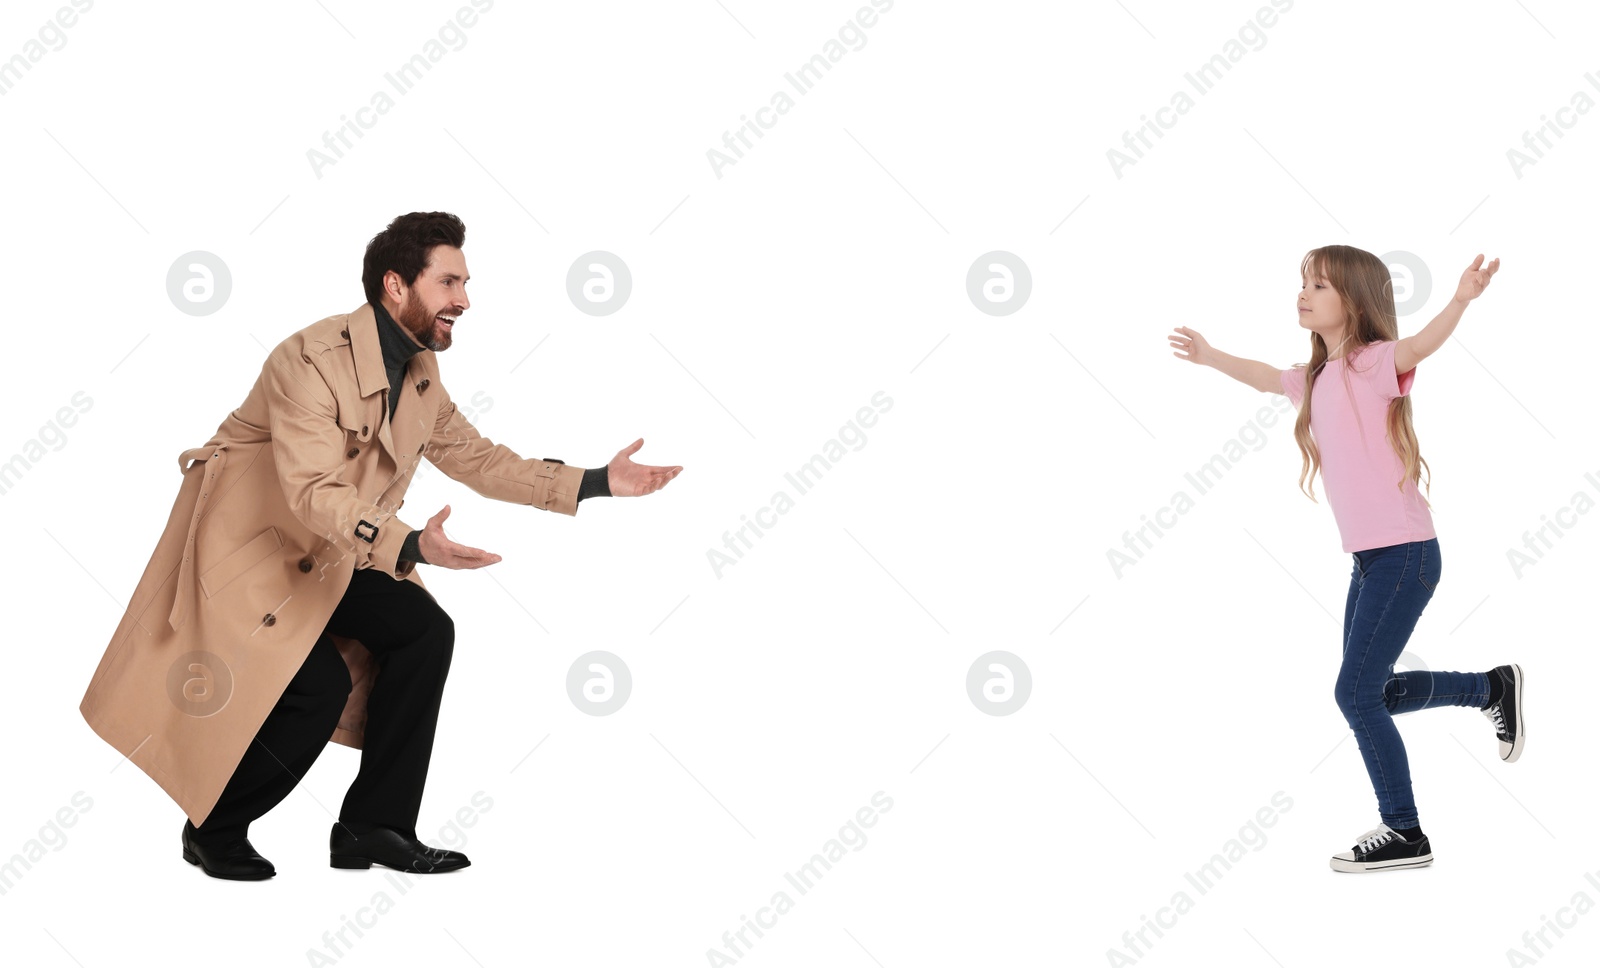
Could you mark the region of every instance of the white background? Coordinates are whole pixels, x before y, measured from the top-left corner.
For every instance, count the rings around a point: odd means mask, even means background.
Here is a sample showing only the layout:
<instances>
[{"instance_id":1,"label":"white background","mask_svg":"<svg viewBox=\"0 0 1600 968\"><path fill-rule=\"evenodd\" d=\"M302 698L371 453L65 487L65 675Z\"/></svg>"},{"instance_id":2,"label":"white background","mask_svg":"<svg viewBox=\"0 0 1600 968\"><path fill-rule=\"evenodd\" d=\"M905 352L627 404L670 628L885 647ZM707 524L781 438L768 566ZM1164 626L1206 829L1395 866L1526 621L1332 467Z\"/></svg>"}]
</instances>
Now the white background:
<instances>
[{"instance_id":1,"label":"white background","mask_svg":"<svg viewBox=\"0 0 1600 968\"><path fill-rule=\"evenodd\" d=\"M1120 179L1106 155L1256 15L1257 3L898 3L720 179L706 154L840 31L858 3L498 4L320 178L306 157L459 9L451 2L296 1L272 5L96 3L1 99L7 359L0 457L20 453L79 390L93 405L4 495L7 665L0 859L24 850L79 791L93 803L0 898L6 963L96 967L130 962L700 965L781 889L795 905L740 956L749 965L1097 964L1183 889L1195 906L1140 954L1148 964L1335 965L1372 952L1396 963L1497 964L1581 891L1600 903L1591 783L1596 513L1587 515L1519 578L1506 554L1581 493L1600 501L1591 389L1597 113L1561 115L1573 127L1518 178L1506 155L1598 73L1595 12L1579 3L1296 4ZM487 399L476 425L524 455L596 467L641 435L640 461L686 468L658 495L586 502L573 519L489 502L426 468L408 496L412 527L448 501L453 536L505 556L489 571L424 572L459 633L418 831L470 854L472 868L398 891L383 873L329 870L326 836L359 754L336 745L250 836L279 872L266 884L211 880L179 859L180 810L85 725L76 707L172 506L180 450L202 444L255 380L268 347L315 320L359 306L361 250L392 217L444 209L466 220L472 304L440 366L457 400ZM1331 873L1326 859L1377 823L1375 796L1331 694L1350 567L1328 508L1297 491L1300 458L1285 420L1119 579L1106 558L1274 398L1173 357L1166 334L1189 324L1223 350L1286 367L1310 355L1293 310L1303 253L1328 243L1415 253L1432 269L1432 296L1400 321L1407 336L1442 309L1475 254L1503 262L1448 344L1419 368L1413 398L1445 573L1408 649L1432 669L1482 670L1516 660L1528 671L1528 749L1508 766L1478 711L1435 709L1401 721L1434 867L1362 878ZM881 390L894 402L853 450L719 578L707 557ZM633 695L612 716L586 716L565 694L567 667L591 649L616 653L633 674ZM1033 294L1013 315L985 315L965 295L967 268L989 250L1012 251L1031 267ZM1032 670L1033 694L1015 715L987 716L966 695L967 669L990 650L1012 651ZM597 248L627 261L634 292L613 316L580 313L564 289L572 261ZM219 312L191 317L167 298L168 267L194 249L226 261L233 289ZM894 804L803 897L784 882L881 790ZM1281 790L1293 805L1203 897L1185 881ZM21 0L0 10L0 58L22 52L58 6ZM1549 932L1548 964L1593 963L1600 916L1567 912L1565 938ZM329 949L322 936L359 917L372 926Z\"/></svg>"}]
</instances>

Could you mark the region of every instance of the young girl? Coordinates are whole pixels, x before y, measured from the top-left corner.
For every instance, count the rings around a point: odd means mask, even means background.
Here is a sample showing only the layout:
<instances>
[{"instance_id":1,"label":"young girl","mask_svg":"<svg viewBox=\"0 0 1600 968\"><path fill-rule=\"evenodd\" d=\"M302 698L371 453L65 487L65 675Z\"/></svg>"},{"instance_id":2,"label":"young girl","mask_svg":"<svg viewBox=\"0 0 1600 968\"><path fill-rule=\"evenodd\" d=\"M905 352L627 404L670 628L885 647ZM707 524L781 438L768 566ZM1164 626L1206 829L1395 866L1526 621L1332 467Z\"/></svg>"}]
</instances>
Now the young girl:
<instances>
[{"instance_id":1,"label":"young girl","mask_svg":"<svg viewBox=\"0 0 1600 968\"><path fill-rule=\"evenodd\" d=\"M1480 707L1495 727L1501 759L1515 762L1523 748L1523 673L1518 665L1502 665L1486 673L1410 671L1396 675L1392 670L1441 576L1440 552L1428 505L1416 488L1424 466L1413 429L1409 396L1417 364L1445 344L1469 302L1482 293L1499 267L1498 257L1484 268L1481 253L1464 272L1452 302L1418 334L1399 340L1390 269L1373 254L1349 246L1332 245L1310 251L1302 262L1298 325L1312 333L1310 363L1287 370L1225 354L1211 347L1199 333L1181 325L1169 339L1177 357L1212 367L1263 392L1285 393L1299 408L1294 434L1302 454L1301 488L1314 501L1313 483L1320 468L1344 549L1354 560L1344 619L1343 657L1334 698L1355 736L1378 800L1381 823L1329 862L1334 870L1352 872L1422 867L1433 863L1429 841L1421 828L1413 799L1407 757L1392 715L1440 706Z\"/></svg>"}]
</instances>

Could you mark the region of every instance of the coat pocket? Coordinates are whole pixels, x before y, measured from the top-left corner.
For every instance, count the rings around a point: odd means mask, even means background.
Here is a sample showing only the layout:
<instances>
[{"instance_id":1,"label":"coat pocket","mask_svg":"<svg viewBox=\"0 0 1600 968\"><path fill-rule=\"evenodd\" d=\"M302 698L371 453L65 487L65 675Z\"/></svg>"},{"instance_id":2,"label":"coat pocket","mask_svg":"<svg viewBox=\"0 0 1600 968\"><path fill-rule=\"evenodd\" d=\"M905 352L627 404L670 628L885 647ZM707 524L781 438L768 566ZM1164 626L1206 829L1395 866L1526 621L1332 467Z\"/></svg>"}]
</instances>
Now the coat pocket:
<instances>
[{"instance_id":1,"label":"coat pocket","mask_svg":"<svg viewBox=\"0 0 1600 968\"><path fill-rule=\"evenodd\" d=\"M228 555L201 575L200 582L207 598L212 597L245 572L284 546L276 527L269 527L238 549Z\"/></svg>"}]
</instances>

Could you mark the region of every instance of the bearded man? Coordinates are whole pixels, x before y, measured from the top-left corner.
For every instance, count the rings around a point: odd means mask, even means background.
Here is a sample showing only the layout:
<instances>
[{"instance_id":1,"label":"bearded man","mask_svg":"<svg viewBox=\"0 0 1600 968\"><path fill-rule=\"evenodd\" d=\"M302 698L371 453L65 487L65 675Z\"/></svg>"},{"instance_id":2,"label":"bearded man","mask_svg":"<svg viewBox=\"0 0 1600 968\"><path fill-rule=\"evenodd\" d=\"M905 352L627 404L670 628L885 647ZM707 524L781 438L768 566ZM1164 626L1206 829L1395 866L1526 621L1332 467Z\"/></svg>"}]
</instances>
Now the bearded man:
<instances>
[{"instance_id":1,"label":"bearded man","mask_svg":"<svg viewBox=\"0 0 1600 968\"><path fill-rule=\"evenodd\" d=\"M499 562L500 555L454 542L444 533L448 504L416 530L397 516L422 458L483 496L571 516L591 496L642 496L664 487L683 467L634 464L642 438L622 449L605 467L584 470L555 459L527 459L477 433L440 381L436 355L451 347L454 329L470 306L462 220L446 212L417 212L398 217L366 246L362 278L367 302L349 313L327 317L291 335L272 350L245 401L224 420L211 440L178 456L184 482L157 546L79 707L93 730L148 774L183 808L182 857L215 878L261 881L276 871L248 840L248 826L288 795L330 741L361 749L361 762L330 835L330 864L337 868L387 867L431 874L469 866L464 854L422 845L415 831L455 637L452 619L424 586L416 565L475 570Z\"/></svg>"}]
</instances>

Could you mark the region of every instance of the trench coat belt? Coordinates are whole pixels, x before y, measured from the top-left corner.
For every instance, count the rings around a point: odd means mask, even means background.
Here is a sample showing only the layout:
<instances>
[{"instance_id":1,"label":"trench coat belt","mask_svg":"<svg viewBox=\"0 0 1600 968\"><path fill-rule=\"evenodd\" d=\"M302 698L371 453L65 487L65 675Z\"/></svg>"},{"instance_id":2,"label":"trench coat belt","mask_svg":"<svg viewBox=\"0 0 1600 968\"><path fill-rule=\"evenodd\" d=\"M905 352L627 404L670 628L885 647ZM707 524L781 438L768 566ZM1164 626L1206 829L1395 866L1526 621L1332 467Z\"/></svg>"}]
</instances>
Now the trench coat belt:
<instances>
[{"instance_id":1,"label":"trench coat belt","mask_svg":"<svg viewBox=\"0 0 1600 968\"><path fill-rule=\"evenodd\" d=\"M169 615L169 623L176 632L187 619L191 611L195 592L194 568L196 531L206 508L209 495L214 488L225 464L226 445L219 445L212 447L193 448L179 455L180 470L187 471L189 463L194 460L205 460L204 476L199 494L196 499L184 546L182 562L179 569L174 605Z\"/></svg>"}]
</instances>

